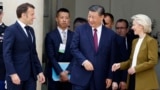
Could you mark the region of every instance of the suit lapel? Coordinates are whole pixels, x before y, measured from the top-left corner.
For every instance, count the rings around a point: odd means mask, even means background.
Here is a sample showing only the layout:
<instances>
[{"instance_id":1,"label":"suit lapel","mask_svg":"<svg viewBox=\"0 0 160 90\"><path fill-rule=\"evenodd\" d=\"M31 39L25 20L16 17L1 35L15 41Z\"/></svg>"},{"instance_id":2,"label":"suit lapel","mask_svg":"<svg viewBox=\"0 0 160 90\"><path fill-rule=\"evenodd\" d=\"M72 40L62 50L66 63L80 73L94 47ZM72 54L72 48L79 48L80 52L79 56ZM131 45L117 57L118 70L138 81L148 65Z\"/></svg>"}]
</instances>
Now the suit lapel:
<instances>
[{"instance_id":1,"label":"suit lapel","mask_svg":"<svg viewBox=\"0 0 160 90\"><path fill-rule=\"evenodd\" d=\"M146 35L143 40L138 53L137 58L140 56L142 50L145 45L145 43L147 39L148 35ZM137 43L139 38L138 38L134 40L136 41L133 42L132 49L133 49L131 53L132 56L131 56L133 60L133 58L136 46ZM143 54L143 53L142 52L142 54ZM131 64L132 66L132 63Z\"/></svg>"},{"instance_id":2,"label":"suit lapel","mask_svg":"<svg viewBox=\"0 0 160 90\"><path fill-rule=\"evenodd\" d=\"M98 53L103 45L104 41L106 43L105 39L106 41L105 36L106 36L104 32L105 32L105 30L102 24L102 29L100 38L99 41L100 39L99 43L98 48L97 54Z\"/></svg>"},{"instance_id":3,"label":"suit lapel","mask_svg":"<svg viewBox=\"0 0 160 90\"><path fill-rule=\"evenodd\" d=\"M66 48L68 46L71 41L71 33L68 29L67 36Z\"/></svg>"},{"instance_id":4,"label":"suit lapel","mask_svg":"<svg viewBox=\"0 0 160 90\"><path fill-rule=\"evenodd\" d=\"M56 38L59 43L62 43L62 39L60 35L60 31L59 33L58 29L56 29L56 34L57 32L56 37L58 38Z\"/></svg>"},{"instance_id":5,"label":"suit lapel","mask_svg":"<svg viewBox=\"0 0 160 90\"><path fill-rule=\"evenodd\" d=\"M16 24L19 31L26 40L28 43L26 43L30 45L31 43L28 39L27 35L26 34L22 28L19 24L18 22L14 23Z\"/></svg>"},{"instance_id":6,"label":"suit lapel","mask_svg":"<svg viewBox=\"0 0 160 90\"><path fill-rule=\"evenodd\" d=\"M140 56L138 55L142 54L140 52L144 49L148 35L146 33L146 35L143 40L139 50L137 58L138 57Z\"/></svg>"},{"instance_id":7,"label":"suit lapel","mask_svg":"<svg viewBox=\"0 0 160 90\"><path fill-rule=\"evenodd\" d=\"M94 43L93 37L92 28L89 26L88 26L86 31L87 33L86 34L88 37L91 44L91 46L95 52ZM87 43L87 42L86 41L86 43Z\"/></svg>"}]
</instances>

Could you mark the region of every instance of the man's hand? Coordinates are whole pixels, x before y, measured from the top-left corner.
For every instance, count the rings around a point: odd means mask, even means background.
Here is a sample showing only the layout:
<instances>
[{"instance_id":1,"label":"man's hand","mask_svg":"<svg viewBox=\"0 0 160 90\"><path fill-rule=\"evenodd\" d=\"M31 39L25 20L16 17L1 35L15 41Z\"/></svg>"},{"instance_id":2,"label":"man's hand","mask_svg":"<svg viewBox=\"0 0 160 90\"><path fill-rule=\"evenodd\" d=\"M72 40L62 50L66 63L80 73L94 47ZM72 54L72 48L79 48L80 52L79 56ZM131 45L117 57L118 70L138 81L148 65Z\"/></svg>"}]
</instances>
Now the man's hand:
<instances>
[{"instance_id":1,"label":"man's hand","mask_svg":"<svg viewBox=\"0 0 160 90\"><path fill-rule=\"evenodd\" d=\"M45 82L45 78L43 73L42 72L38 74L38 80L41 84Z\"/></svg>"},{"instance_id":2,"label":"man's hand","mask_svg":"<svg viewBox=\"0 0 160 90\"><path fill-rule=\"evenodd\" d=\"M13 83L17 85L20 85L21 80L20 79L18 75L18 74L15 73L15 74L10 75L12 82Z\"/></svg>"},{"instance_id":3,"label":"man's hand","mask_svg":"<svg viewBox=\"0 0 160 90\"><path fill-rule=\"evenodd\" d=\"M68 82L69 81L68 74L69 72L68 71L64 71L60 73L60 81L63 82Z\"/></svg>"},{"instance_id":4,"label":"man's hand","mask_svg":"<svg viewBox=\"0 0 160 90\"><path fill-rule=\"evenodd\" d=\"M113 82L112 85L112 90L118 90L118 83L117 82Z\"/></svg>"},{"instance_id":5,"label":"man's hand","mask_svg":"<svg viewBox=\"0 0 160 90\"><path fill-rule=\"evenodd\" d=\"M106 79L106 88L109 88L110 87L112 83L112 79Z\"/></svg>"},{"instance_id":6,"label":"man's hand","mask_svg":"<svg viewBox=\"0 0 160 90\"><path fill-rule=\"evenodd\" d=\"M91 62L87 60L85 60L83 64L84 68L88 71L93 71L94 69L94 68Z\"/></svg>"},{"instance_id":7,"label":"man's hand","mask_svg":"<svg viewBox=\"0 0 160 90\"><path fill-rule=\"evenodd\" d=\"M120 68L120 63L116 63L112 65L112 71L114 72Z\"/></svg>"},{"instance_id":8,"label":"man's hand","mask_svg":"<svg viewBox=\"0 0 160 90\"><path fill-rule=\"evenodd\" d=\"M127 88L127 83L123 81L121 81L119 85L119 88L122 90L126 90Z\"/></svg>"}]
</instances>

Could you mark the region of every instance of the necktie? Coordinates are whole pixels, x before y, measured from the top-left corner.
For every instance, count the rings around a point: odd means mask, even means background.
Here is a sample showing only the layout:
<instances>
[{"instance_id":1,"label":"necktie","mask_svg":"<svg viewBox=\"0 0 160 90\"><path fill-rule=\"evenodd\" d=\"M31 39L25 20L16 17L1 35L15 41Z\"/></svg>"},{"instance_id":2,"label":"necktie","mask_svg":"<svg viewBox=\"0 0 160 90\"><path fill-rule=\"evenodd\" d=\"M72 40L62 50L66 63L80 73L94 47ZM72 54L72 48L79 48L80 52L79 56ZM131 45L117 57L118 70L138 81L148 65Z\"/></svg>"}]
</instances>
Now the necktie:
<instances>
[{"instance_id":1,"label":"necktie","mask_svg":"<svg viewBox=\"0 0 160 90\"><path fill-rule=\"evenodd\" d=\"M127 51L128 49L128 47L127 38L125 38L125 43Z\"/></svg>"},{"instance_id":2,"label":"necktie","mask_svg":"<svg viewBox=\"0 0 160 90\"><path fill-rule=\"evenodd\" d=\"M32 41L30 30L30 27L29 26L25 26L26 31L28 36L27 36L29 41L33 42Z\"/></svg>"},{"instance_id":3,"label":"necktie","mask_svg":"<svg viewBox=\"0 0 160 90\"><path fill-rule=\"evenodd\" d=\"M97 33L97 29L94 29L94 36L93 34L94 42L95 50L97 53L98 47L98 38Z\"/></svg>"},{"instance_id":4,"label":"necktie","mask_svg":"<svg viewBox=\"0 0 160 90\"><path fill-rule=\"evenodd\" d=\"M62 31L62 40L63 44L66 44L67 39L67 35L65 34L68 34L64 31Z\"/></svg>"}]
</instances>

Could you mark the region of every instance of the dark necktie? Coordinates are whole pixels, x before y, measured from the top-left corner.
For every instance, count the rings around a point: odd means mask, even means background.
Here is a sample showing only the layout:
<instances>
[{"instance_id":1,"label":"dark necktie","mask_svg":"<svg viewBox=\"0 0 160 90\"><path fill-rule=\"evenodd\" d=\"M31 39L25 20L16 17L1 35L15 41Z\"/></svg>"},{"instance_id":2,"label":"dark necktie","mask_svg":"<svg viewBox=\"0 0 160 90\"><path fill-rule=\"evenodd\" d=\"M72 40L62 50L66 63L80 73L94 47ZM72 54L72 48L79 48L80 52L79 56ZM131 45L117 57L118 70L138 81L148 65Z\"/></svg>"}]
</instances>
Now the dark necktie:
<instances>
[{"instance_id":1,"label":"dark necktie","mask_svg":"<svg viewBox=\"0 0 160 90\"><path fill-rule=\"evenodd\" d=\"M97 29L94 29L94 36L93 34L94 42L95 50L97 53L98 47L98 38L97 33Z\"/></svg>"},{"instance_id":2,"label":"dark necktie","mask_svg":"<svg viewBox=\"0 0 160 90\"><path fill-rule=\"evenodd\" d=\"M30 31L30 27L29 26L25 26L26 31L28 36L27 36L29 41L33 42L32 41L32 39Z\"/></svg>"}]
</instances>

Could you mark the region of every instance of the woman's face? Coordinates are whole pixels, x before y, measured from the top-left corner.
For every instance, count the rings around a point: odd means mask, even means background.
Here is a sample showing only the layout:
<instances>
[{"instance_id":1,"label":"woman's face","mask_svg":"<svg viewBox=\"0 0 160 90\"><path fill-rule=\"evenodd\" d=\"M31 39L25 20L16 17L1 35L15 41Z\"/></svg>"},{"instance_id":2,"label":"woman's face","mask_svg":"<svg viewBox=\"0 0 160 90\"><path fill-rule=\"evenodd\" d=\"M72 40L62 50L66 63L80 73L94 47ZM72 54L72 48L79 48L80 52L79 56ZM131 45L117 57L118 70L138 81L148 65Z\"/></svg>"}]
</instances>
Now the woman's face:
<instances>
[{"instance_id":1,"label":"woman's face","mask_svg":"<svg viewBox=\"0 0 160 90\"><path fill-rule=\"evenodd\" d=\"M139 34L144 33L144 29L142 25L138 24L134 19L133 22L132 28L134 32L135 35L141 35Z\"/></svg>"}]
</instances>

